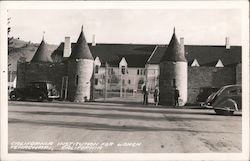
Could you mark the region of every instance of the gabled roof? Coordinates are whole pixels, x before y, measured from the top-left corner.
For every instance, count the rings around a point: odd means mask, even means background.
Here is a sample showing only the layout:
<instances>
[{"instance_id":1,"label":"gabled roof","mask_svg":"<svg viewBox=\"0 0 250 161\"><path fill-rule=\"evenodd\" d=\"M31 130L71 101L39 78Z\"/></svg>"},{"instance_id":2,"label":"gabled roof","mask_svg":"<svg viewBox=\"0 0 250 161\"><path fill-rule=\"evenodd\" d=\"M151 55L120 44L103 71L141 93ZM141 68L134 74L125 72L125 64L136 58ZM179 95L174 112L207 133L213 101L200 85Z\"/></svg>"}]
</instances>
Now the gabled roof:
<instances>
[{"instance_id":1,"label":"gabled roof","mask_svg":"<svg viewBox=\"0 0 250 161\"><path fill-rule=\"evenodd\" d=\"M226 47L224 46L218 46L198 45L185 45L185 53L188 63L189 64L190 64L196 59L199 63L200 66L213 66L218 62L219 58L225 66L230 66L234 64L237 64L241 62L241 50L242 50L241 46L231 46L230 49L226 49ZM158 46L154 54L151 58L147 63L150 64L159 64L164 54L167 45L160 45L162 46Z\"/></svg>"},{"instance_id":2,"label":"gabled roof","mask_svg":"<svg viewBox=\"0 0 250 161\"><path fill-rule=\"evenodd\" d=\"M188 62L188 65L191 66L200 66L197 60L198 59L194 59L193 61Z\"/></svg>"},{"instance_id":3,"label":"gabled roof","mask_svg":"<svg viewBox=\"0 0 250 161\"><path fill-rule=\"evenodd\" d=\"M182 52L180 43L179 43L175 34L175 29L174 32L170 41L169 45L168 45L162 58L161 57L161 62L168 61L181 61L185 62L187 61L183 52Z\"/></svg>"},{"instance_id":4,"label":"gabled roof","mask_svg":"<svg viewBox=\"0 0 250 161\"><path fill-rule=\"evenodd\" d=\"M88 45L91 52L94 58L98 56L102 64L101 66L105 66L105 63L108 62L109 66L118 67L122 57L124 57L128 63L128 67L133 67L144 68L146 63L155 47L155 45L134 44L100 44L100 43L93 46L92 46L90 42ZM52 57L58 56L62 57L63 53L64 43L61 43L57 49L52 53ZM74 48L76 44L72 42L71 47Z\"/></svg>"},{"instance_id":5,"label":"gabled roof","mask_svg":"<svg viewBox=\"0 0 250 161\"><path fill-rule=\"evenodd\" d=\"M128 63L128 67L136 67L141 68L145 67L145 63L152 64L159 64L161 59L164 54L166 50L167 45L156 45L134 44L96 44L96 46L92 46L89 42L89 48L94 58L98 56L102 62L102 66L105 66L105 62L108 62L109 66L118 67L123 56ZM219 58L225 66L234 66L241 62L241 46L231 46L230 49L226 49L225 46L219 46L197 45L185 45L185 52L186 58L189 64L189 65L196 59L200 66L215 66L208 63L217 63ZM57 56L63 58L63 53L64 43L61 43L57 49L52 53L52 57ZM75 42L70 45L74 48Z\"/></svg>"},{"instance_id":6,"label":"gabled roof","mask_svg":"<svg viewBox=\"0 0 250 161\"><path fill-rule=\"evenodd\" d=\"M83 27L80 34L80 35L75 46L74 47L70 56L69 59L92 59L93 61L93 57L91 53L88 45L86 41L85 37L83 33Z\"/></svg>"},{"instance_id":7,"label":"gabled roof","mask_svg":"<svg viewBox=\"0 0 250 161\"><path fill-rule=\"evenodd\" d=\"M46 43L45 44L44 40L43 38L39 46L32 59L31 62L52 62L52 60L49 54L49 52L47 48Z\"/></svg>"}]
</instances>

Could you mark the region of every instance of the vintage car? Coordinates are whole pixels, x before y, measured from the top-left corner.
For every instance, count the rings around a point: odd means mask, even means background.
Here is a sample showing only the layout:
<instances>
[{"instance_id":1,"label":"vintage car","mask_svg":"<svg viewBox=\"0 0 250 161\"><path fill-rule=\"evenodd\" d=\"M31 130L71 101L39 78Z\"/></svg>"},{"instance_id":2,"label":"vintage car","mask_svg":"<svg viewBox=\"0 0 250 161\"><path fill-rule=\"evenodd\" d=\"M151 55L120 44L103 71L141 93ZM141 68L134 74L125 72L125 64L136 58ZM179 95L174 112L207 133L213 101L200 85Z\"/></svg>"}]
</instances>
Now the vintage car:
<instances>
[{"instance_id":1,"label":"vintage car","mask_svg":"<svg viewBox=\"0 0 250 161\"><path fill-rule=\"evenodd\" d=\"M216 92L221 88L211 87L204 87L200 88L200 91L196 99L196 101L199 105L203 106L208 98L212 93Z\"/></svg>"},{"instance_id":2,"label":"vintage car","mask_svg":"<svg viewBox=\"0 0 250 161\"><path fill-rule=\"evenodd\" d=\"M31 99L35 99L39 101L43 101L45 100L52 101L53 99L57 99L60 97L59 93L56 89L52 82L48 81L38 81L36 82L30 82L26 87L22 88L15 88L10 94L10 100L22 100Z\"/></svg>"},{"instance_id":3,"label":"vintage car","mask_svg":"<svg viewBox=\"0 0 250 161\"><path fill-rule=\"evenodd\" d=\"M214 94L213 97L210 102L211 102L211 105L216 113L218 114L227 115L233 115L234 112L237 111L241 112L242 108L242 89L241 85L228 85L223 87Z\"/></svg>"},{"instance_id":4,"label":"vintage car","mask_svg":"<svg viewBox=\"0 0 250 161\"><path fill-rule=\"evenodd\" d=\"M203 105L203 107L210 108L214 108L212 107L212 103L213 103L215 99L214 99L216 95L217 92L213 92L213 93L209 95L209 96Z\"/></svg>"}]
</instances>

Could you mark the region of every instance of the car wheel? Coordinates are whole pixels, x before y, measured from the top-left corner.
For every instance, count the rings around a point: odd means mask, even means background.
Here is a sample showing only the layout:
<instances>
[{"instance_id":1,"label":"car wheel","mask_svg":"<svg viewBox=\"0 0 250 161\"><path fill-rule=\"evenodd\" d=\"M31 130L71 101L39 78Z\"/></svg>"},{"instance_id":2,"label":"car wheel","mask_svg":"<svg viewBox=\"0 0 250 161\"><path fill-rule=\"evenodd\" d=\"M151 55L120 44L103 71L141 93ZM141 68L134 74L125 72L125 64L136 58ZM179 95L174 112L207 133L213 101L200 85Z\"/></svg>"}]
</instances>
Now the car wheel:
<instances>
[{"instance_id":1,"label":"car wheel","mask_svg":"<svg viewBox=\"0 0 250 161\"><path fill-rule=\"evenodd\" d=\"M11 102L12 101L16 101L17 99L17 98L16 94L11 94L10 97Z\"/></svg>"},{"instance_id":2,"label":"car wheel","mask_svg":"<svg viewBox=\"0 0 250 161\"><path fill-rule=\"evenodd\" d=\"M230 111L222 110L215 109L216 114L229 116L233 115L234 111Z\"/></svg>"}]
</instances>

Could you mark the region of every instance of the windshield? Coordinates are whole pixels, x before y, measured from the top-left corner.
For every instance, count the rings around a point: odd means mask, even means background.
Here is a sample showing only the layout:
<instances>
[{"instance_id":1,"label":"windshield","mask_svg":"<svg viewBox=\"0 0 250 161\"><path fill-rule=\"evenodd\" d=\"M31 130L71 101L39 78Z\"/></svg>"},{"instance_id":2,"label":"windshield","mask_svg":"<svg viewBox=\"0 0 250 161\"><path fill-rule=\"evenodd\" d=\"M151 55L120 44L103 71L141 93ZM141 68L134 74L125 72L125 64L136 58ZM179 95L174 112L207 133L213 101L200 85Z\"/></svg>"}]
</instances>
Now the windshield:
<instances>
[{"instance_id":1,"label":"windshield","mask_svg":"<svg viewBox=\"0 0 250 161\"><path fill-rule=\"evenodd\" d=\"M47 83L47 89L50 90L54 88L54 85L50 83Z\"/></svg>"}]
</instances>

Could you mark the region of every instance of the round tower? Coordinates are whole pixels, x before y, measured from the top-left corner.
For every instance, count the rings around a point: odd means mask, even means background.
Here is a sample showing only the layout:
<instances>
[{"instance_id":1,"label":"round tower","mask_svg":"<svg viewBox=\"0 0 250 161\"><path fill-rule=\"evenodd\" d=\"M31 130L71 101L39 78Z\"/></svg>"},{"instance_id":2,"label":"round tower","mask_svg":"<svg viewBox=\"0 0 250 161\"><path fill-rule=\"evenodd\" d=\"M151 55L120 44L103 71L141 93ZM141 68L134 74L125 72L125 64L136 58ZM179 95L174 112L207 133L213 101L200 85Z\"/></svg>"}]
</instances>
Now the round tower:
<instances>
[{"instance_id":1,"label":"round tower","mask_svg":"<svg viewBox=\"0 0 250 161\"><path fill-rule=\"evenodd\" d=\"M49 52L47 48L47 46L44 40L44 37L43 37L41 42L32 59L31 60L32 63L39 63L43 62L46 63L50 63L52 62L52 58L50 57Z\"/></svg>"},{"instance_id":2,"label":"round tower","mask_svg":"<svg viewBox=\"0 0 250 161\"><path fill-rule=\"evenodd\" d=\"M179 105L182 106L186 104L187 100L187 61L184 52L184 43L182 38L181 44L179 43L175 34L175 28L171 39L161 60L160 65L159 87L160 91L160 96L159 98L160 104L165 105L173 105L174 103L174 91L175 89L179 90Z\"/></svg>"},{"instance_id":3,"label":"round tower","mask_svg":"<svg viewBox=\"0 0 250 161\"><path fill-rule=\"evenodd\" d=\"M89 100L90 98L90 89L91 79L93 71L93 65L94 61L88 45L85 38L83 31L83 26L80 35L74 48L73 49L68 61L68 99L72 101L79 102L84 102Z\"/></svg>"}]
</instances>

